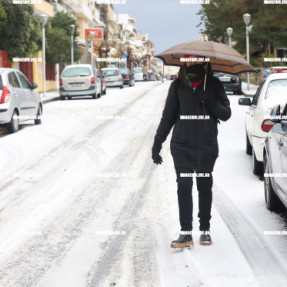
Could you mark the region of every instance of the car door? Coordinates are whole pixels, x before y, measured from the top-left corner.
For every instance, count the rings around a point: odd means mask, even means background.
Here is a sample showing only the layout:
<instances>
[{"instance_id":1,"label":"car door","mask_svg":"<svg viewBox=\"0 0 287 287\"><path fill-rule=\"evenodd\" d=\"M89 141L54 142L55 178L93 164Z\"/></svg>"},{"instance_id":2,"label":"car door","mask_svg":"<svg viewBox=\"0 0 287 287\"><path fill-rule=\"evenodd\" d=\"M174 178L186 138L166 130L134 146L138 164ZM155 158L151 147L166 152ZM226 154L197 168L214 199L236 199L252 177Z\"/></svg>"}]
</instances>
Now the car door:
<instances>
[{"instance_id":1,"label":"car door","mask_svg":"<svg viewBox=\"0 0 287 287\"><path fill-rule=\"evenodd\" d=\"M35 95L32 90L32 86L28 80L24 75L24 74L18 71L17 70L17 75L20 81L23 91L25 94L25 101L24 106L26 111L26 115L32 116L36 115L37 109L37 101Z\"/></svg>"},{"instance_id":2,"label":"car door","mask_svg":"<svg viewBox=\"0 0 287 287\"><path fill-rule=\"evenodd\" d=\"M280 142L282 134L281 129L281 124L275 124L268 134L268 144L269 148L268 153L269 151L269 165L270 173L278 174L282 172L281 160L280 159L281 155L280 146L279 142ZM276 185L274 186L277 190L281 185L281 178L274 175L273 179L273 183Z\"/></svg>"},{"instance_id":3,"label":"car door","mask_svg":"<svg viewBox=\"0 0 287 287\"><path fill-rule=\"evenodd\" d=\"M258 88L254 97L253 98L251 105L249 109L246 113L246 131L249 139L252 145L252 134L254 122L254 116L256 116L256 112L257 104L259 100L261 93L262 88L265 82L266 81L263 81Z\"/></svg>"},{"instance_id":4,"label":"car door","mask_svg":"<svg viewBox=\"0 0 287 287\"><path fill-rule=\"evenodd\" d=\"M97 69L94 68L93 71L94 69L94 75L96 83L96 86L97 94L101 94L101 82L100 75L97 70Z\"/></svg>"},{"instance_id":5,"label":"car door","mask_svg":"<svg viewBox=\"0 0 287 287\"><path fill-rule=\"evenodd\" d=\"M273 179L275 179L275 186L276 190L280 193L280 197L282 198L284 202L287 202L287 120L282 120L280 124L277 124L278 128L278 138L276 143L277 145L276 147L278 151L278 157L273 161L277 161L276 165L280 166L280 170L277 172L281 174L277 177Z\"/></svg>"},{"instance_id":6,"label":"car door","mask_svg":"<svg viewBox=\"0 0 287 287\"><path fill-rule=\"evenodd\" d=\"M15 107L17 107L20 116L25 115L25 92L22 88L19 80L14 71L12 71L7 74L7 78L10 85L12 89L12 93L14 104L15 102Z\"/></svg>"}]
</instances>

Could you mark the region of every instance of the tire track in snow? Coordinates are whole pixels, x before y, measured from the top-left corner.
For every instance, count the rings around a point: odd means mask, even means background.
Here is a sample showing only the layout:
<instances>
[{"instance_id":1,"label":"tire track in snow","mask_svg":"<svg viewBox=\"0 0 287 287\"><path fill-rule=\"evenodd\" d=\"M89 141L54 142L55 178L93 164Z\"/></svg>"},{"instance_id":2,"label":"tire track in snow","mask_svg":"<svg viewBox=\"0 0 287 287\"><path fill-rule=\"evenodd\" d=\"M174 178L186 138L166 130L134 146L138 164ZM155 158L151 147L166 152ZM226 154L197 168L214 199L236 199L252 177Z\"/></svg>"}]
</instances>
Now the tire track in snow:
<instances>
[{"instance_id":1,"label":"tire track in snow","mask_svg":"<svg viewBox=\"0 0 287 287\"><path fill-rule=\"evenodd\" d=\"M21 281L21 286L35 286L41 279L47 271L52 266L61 262L81 233L83 228L91 219L96 217L100 208L105 202L106 198L108 198L109 190L102 186L102 193L98 194L93 192L100 187L96 180L94 183L88 183L89 187L83 191L82 195L70 206L65 210L51 223L43 229L43 236L39 238L32 238L19 252L14 254L1 268L0 277L1 286L17 286L15 285L9 285L13 280L16 284ZM126 152L128 150L125 146L122 153L118 154L115 161L119 167L129 166L129 162L133 160L136 156L136 149L134 153ZM85 212L80 218L76 213L80 205ZM139 139L135 138L132 144L136 144ZM52 160L55 155L48 157ZM95 137L95 131L98 127L92 132ZM103 126L107 125L108 123L103 124ZM134 99L133 103L137 102ZM74 144L79 146L79 143ZM57 230L60 233L56 234ZM128 105L125 109L128 109Z\"/></svg>"},{"instance_id":2,"label":"tire track in snow","mask_svg":"<svg viewBox=\"0 0 287 287\"><path fill-rule=\"evenodd\" d=\"M115 223L114 222L113 230L125 230L129 236L136 228L136 222L138 214L144 204L146 195L149 191L149 186L150 182L155 166L150 157L147 157L139 176L145 178L144 182L141 188L133 194L130 195L126 203L123 207L120 214L119 214ZM122 236L120 237L114 237L111 241L104 243L102 247L103 251L103 254L99 262L94 265L90 272L89 277L87 282L89 287L99 287L104 286L102 282L108 277L113 266L118 262L120 258L121 248L124 244L127 239ZM142 280L144 279L136 273L135 280ZM137 284L132 286L142 286L139 281L133 283ZM152 128L148 134L152 131L155 132Z\"/></svg>"},{"instance_id":3,"label":"tire track in snow","mask_svg":"<svg viewBox=\"0 0 287 287\"><path fill-rule=\"evenodd\" d=\"M287 281L287 271L286 264L271 246L263 238L264 234L259 231L236 207L230 200L225 193L219 186L214 185L213 189L214 198L213 200L216 208L230 231L233 235L238 244L238 245L254 273L260 285L260 286L269 287L285 286Z\"/></svg>"},{"instance_id":4,"label":"tire track in snow","mask_svg":"<svg viewBox=\"0 0 287 287\"><path fill-rule=\"evenodd\" d=\"M36 169L37 170L39 163L48 159L56 158L62 154L66 150L75 147L80 147L88 140L86 139L82 140L82 139L79 140L72 135L68 140L65 141L60 145L47 152L44 156L34 160L34 162L26 167L25 168L26 173L32 172ZM140 95L133 100L126 106L120 109L117 114L121 115L125 114L128 110L132 109L134 105L146 95L150 92L150 87L144 90ZM92 137L108 128L113 125L113 120L109 120L92 129L88 133L86 138ZM0 190L6 190L10 187L18 182L20 178L14 178L6 180L5 179L1 180L2 186L0 186ZM21 174L23 172L23 168L20 168L12 172L17 174ZM9 193L1 199L0 197L2 203L3 202L11 197ZM0 213L5 211L5 206L0 205ZM10 201L13 202L15 197L14 194ZM155 88L159 86L159 84L152 87ZM22 197L24 192L21 192Z\"/></svg>"}]
</instances>

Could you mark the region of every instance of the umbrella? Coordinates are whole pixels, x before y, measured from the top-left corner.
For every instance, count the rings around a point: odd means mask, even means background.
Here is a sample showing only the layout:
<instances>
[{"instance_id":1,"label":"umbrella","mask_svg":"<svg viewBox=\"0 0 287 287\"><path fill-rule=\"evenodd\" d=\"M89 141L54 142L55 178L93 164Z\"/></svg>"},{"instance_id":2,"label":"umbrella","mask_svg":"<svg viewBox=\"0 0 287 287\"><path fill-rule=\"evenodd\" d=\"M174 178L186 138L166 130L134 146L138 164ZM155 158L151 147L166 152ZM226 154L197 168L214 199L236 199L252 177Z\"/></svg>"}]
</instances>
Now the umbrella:
<instances>
[{"instance_id":1,"label":"umbrella","mask_svg":"<svg viewBox=\"0 0 287 287\"><path fill-rule=\"evenodd\" d=\"M194 65L205 60L211 64L211 69L214 71L218 71L231 74L238 74L246 72L256 72L256 70L246 61L242 55L234 49L224 44L210 41L202 41L198 40L196 41L188 42L184 43L174 46L155 56L163 61L165 65L180 66L185 65L187 58L185 57L189 56L188 60L194 60L189 62ZM206 59L202 59L203 56ZM206 76L205 79L206 82Z\"/></svg>"},{"instance_id":2,"label":"umbrella","mask_svg":"<svg viewBox=\"0 0 287 287\"><path fill-rule=\"evenodd\" d=\"M233 74L237 74L247 72L256 72L256 70L245 60L243 56L239 54L236 50L224 44L210 41L201 41L199 40L180 44L172 47L159 54L155 55L155 57L162 59L165 65L181 66L185 64L184 57L185 59L187 55L195 58L202 57L209 58L213 71L219 71L228 73ZM198 65L198 60L193 63Z\"/></svg>"}]
</instances>

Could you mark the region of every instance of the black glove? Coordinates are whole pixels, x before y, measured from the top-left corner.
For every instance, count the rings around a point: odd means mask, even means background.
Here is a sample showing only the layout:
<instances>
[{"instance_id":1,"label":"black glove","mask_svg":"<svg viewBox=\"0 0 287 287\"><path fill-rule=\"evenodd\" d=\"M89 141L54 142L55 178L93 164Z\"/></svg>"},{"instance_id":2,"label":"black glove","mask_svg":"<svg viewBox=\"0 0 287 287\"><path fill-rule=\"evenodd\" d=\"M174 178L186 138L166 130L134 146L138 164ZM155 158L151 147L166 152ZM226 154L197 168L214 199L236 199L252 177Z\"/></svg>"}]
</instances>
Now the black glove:
<instances>
[{"instance_id":1,"label":"black glove","mask_svg":"<svg viewBox=\"0 0 287 287\"><path fill-rule=\"evenodd\" d=\"M162 158L159 154L162 147L162 143L158 140L156 136L155 135L154 143L152 149L152 158L155 164L157 164L157 165L162 163Z\"/></svg>"},{"instance_id":2,"label":"black glove","mask_svg":"<svg viewBox=\"0 0 287 287\"><path fill-rule=\"evenodd\" d=\"M209 109L214 109L217 104L217 101L213 95L213 94L207 91L197 90L196 93L197 96L199 101L204 101Z\"/></svg>"}]
</instances>

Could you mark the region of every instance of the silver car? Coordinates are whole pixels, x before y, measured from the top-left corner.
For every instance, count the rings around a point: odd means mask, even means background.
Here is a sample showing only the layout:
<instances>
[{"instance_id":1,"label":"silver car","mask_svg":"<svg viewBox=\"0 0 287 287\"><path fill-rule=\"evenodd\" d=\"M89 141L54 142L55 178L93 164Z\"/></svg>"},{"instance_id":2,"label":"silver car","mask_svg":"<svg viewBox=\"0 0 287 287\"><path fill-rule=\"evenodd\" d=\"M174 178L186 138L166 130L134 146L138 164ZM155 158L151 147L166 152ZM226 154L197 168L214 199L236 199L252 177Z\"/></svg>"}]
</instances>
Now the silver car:
<instances>
[{"instance_id":1,"label":"silver car","mask_svg":"<svg viewBox=\"0 0 287 287\"><path fill-rule=\"evenodd\" d=\"M122 89L124 86L124 80L118 68L102 68L101 71L106 83L106 86L109 87L119 87Z\"/></svg>"},{"instance_id":2,"label":"silver car","mask_svg":"<svg viewBox=\"0 0 287 287\"><path fill-rule=\"evenodd\" d=\"M70 65L66 66L62 73L60 80L60 99L63 100L66 98L71 99L72 97L91 96L94 98L99 98L101 95L101 83L100 76L96 68L92 68L92 65L86 64L82 64L78 65Z\"/></svg>"},{"instance_id":3,"label":"silver car","mask_svg":"<svg viewBox=\"0 0 287 287\"><path fill-rule=\"evenodd\" d=\"M9 133L13 133L17 132L19 128L19 124L28 120L34 120L35 124L41 124L41 119L43 108L40 95L34 90L39 86L35 83L31 84L24 74L18 70L9 68L0 68L0 93L1 97L0 102L0 125L7 125Z\"/></svg>"}]
</instances>

